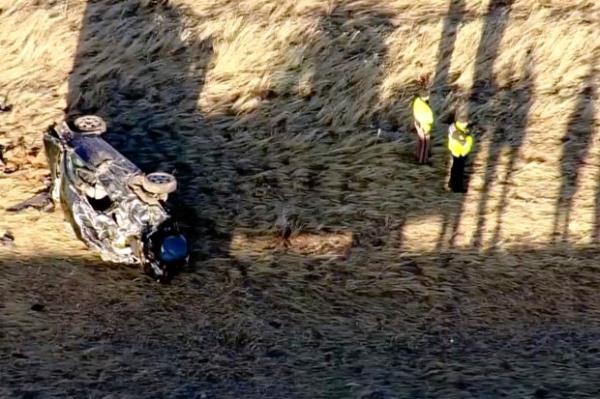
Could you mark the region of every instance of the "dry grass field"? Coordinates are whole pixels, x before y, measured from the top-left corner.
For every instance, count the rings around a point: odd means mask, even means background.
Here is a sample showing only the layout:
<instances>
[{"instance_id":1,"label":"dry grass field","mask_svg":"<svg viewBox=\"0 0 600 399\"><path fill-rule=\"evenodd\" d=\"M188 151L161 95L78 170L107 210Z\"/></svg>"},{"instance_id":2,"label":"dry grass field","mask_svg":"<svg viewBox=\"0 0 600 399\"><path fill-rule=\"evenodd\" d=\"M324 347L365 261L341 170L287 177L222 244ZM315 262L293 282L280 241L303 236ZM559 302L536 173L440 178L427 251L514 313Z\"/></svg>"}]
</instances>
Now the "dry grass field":
<instances>
[{"instance_id":1,"label":"dry grass field","mask_svg":"<svg viewBox=\"0 0 600 399\"><path fill-rule=\"evenodd\" d=\"M600 2L591 0L147 0L0 0L0 97L12 109L0 113L0 139L4 159L0 177L0 234L13 233L14 243L0 243L0 398L21 398L600 398L600 151L598 89L600 77ZM174 171L181 187L171 201L193 244L193 265L166 287L150 281L134 268L103 263L64 226L62 211L5 211L42 188L47 169L41 138L44 129L67 113L90 112L106 117L110 131L106 139L145 171ZM453 112L473 121L477 146L470 157L468 194L447 191L449 161L444 136ZM415 165L409 102L417 93L429 93L437 119L431 165Z\"/></svg>"}]
</instances>

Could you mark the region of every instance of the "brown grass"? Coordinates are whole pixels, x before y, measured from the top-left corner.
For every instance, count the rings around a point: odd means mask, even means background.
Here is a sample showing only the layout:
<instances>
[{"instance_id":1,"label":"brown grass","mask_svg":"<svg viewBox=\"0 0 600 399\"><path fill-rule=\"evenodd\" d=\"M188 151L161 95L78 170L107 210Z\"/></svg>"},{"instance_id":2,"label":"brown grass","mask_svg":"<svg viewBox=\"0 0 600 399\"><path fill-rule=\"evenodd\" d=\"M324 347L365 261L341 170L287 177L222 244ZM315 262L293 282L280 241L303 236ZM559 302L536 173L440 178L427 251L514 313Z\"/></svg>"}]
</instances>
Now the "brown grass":
<instances>
[{"instance_id":1,"label":"brown grass","mask_svg":"<svg viewBox=\"0 0 600 399\"><path fill-rule=\"evenodd\" d=\"M10 173L0 173L0 235L7 229L15 235L15 244L0 249L0 397L46 396L117 397L452 397L595 397L597 376L598 305L596 261L600 231L600 151L598 110L600 3L592 0L380 1L171 0L166 8L151 0L57 1L0 0L0 95L7 95L13 111L0 114L0 138ZM102 264L63 225L61 212L11 214L2 210L38 191L47 172L40 137L46 126L62 117L66 112L94 112L106 117L112 130L106 139L146 170L176 171L181 187L173 202L195 244L193 269L167 288L150 284L134 270ZM449 167L444 141L449 116L457 110L477 124L468 195L453 194L444 189ZM439 121L434 132L433 165L419 167L412 162L414 144L408 102L419 92L428 92ZM42 313L28 310L34 302L46 305Z\"/></svg>"}]
</instances>

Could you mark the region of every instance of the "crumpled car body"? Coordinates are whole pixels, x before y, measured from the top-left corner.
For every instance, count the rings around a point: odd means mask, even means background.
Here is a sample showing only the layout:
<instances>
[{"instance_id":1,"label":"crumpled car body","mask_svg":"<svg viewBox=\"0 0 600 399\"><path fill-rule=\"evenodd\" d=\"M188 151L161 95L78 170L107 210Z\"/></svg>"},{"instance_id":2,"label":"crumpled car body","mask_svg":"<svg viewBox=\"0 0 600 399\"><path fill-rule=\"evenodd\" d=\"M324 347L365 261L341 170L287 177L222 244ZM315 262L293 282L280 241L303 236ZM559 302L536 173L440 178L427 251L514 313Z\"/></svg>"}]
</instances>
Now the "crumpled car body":
<instances>
[{"instance_id":1,"label":"crumpled car body","mask_svg":"<svg viewBox=\"0 0 600 399\"><path fill-rule=\"evenodd\" d=\"M161 281L167 281L188 262L189 254L187 242L170 216L166 207L167 194L176 188L174 176L162 173L145 175L140 169L99 136L107 129L103 120L95 116L83 116L74 122L68 121L50 127L44 135L44 145L51 173L51 198L56 203L60 203L77 236L100 255L103 260L117 263L141 265L146 273ZM80 121L85 120L92 121L91 126ZM150 179L154 174L157 179Z\"/></svg>"}]
</instances>

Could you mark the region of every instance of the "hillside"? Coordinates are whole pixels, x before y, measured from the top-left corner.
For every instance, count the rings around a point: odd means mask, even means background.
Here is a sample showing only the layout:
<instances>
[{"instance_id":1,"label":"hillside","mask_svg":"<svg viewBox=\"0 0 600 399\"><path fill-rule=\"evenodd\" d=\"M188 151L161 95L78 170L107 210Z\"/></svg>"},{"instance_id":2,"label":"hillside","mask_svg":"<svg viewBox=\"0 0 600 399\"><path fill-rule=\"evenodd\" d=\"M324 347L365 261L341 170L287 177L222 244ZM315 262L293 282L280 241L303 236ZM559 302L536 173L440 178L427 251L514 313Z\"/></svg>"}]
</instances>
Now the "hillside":
<instances>
[{"instance_id":1,"label":"hillside","mask_svg":"<svg viewBox=\"0 0 600 399\"><path fill-rule=\"evenodd\" d=\"M12 108L0 113L0 139L5 163L0 174L0 234L12 232L15 243L0 248L0 397L396 398L455 397L597 397L600 326L600 267L600 154L598 98L600 46L600 3L593 0L433 0L425 2L402 0L215 0L0 0L0 94ZM180 188L171 201L194 244L192 267L168 286L157 285L132 268L103 263L64 226L62 211L8 213L5 209L39 191L48 172L41 140L43 130L66 113L87 112L104 116L110 127L106 139L145 171L175 171ZM445 189L450 167L445 133L453 112L473 122L476 145L470 157L469 193L459 195ZM415 165L410 99L427 92L437 116L431 165ZM280 237L282 229L292 231L287 245Z\"/></svg>"}]
</instances>

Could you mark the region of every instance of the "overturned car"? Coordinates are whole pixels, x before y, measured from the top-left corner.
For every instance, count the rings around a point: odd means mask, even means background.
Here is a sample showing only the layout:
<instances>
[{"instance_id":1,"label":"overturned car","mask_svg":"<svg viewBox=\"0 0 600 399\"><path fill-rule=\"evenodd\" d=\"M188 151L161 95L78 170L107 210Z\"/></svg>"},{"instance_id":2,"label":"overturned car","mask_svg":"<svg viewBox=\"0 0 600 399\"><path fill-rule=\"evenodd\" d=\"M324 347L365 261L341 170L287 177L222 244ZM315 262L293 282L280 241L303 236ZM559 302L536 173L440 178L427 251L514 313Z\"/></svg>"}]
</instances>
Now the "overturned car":
<instances>
[{"instance_id":1,"label":"overturned car","mask_svg":"<svg viewBox=\"0 0 600 399\"><path fill-rule=\"evenodd\" d=\"M168 213L165 202L168 194L176 190L176 178L172 175L160 172L145 174L135 165L100 137L107 129L104 119L94 115L83 115L50 127L44 135L44 145L51 172L51 198L56 203L60 202L64 211L76 234L89 247L98 252L105 261L128 264L140 264L145 272L159 281L166 282L188 262L189 255L188 242Z\"/></svg>"}]
</instances>

